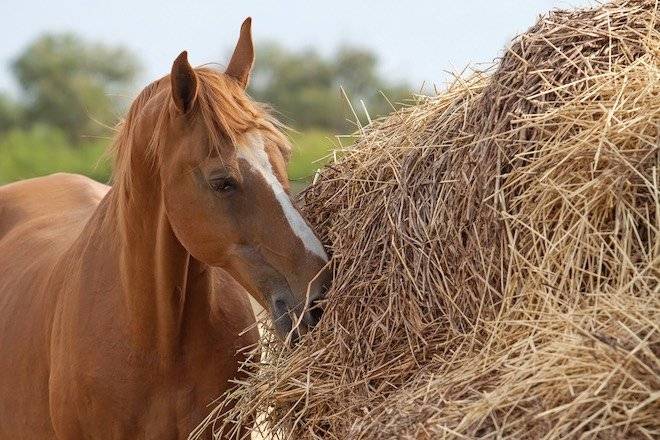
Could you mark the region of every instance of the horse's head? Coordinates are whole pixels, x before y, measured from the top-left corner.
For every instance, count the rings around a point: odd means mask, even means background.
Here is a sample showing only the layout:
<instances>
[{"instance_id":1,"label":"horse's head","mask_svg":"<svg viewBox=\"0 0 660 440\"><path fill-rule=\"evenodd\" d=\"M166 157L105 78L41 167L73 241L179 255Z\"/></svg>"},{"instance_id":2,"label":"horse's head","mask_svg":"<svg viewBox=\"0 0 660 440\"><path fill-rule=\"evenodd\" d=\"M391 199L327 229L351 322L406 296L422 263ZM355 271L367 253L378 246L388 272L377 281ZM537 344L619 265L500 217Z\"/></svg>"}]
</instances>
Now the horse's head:
<instances>
[{"instance_id":1,"label":"horse's head","mask_svg":"<svg viewBox=\"0 0 660 440\"><path fill-rule=\"evenodd\" d=\"M203 263L225 269L260 303L271 313L277 329L282 336L288 334L298 317L303 329L313 327L320 317L320 309L312 306L323 296L329 282L328 259L322 245L290 198L286 168L290 146L274 119L260 106L248 98L245 91L254 58L249 18L243 24L237 45L226 71L222 73L206 68L191 68L184 51L174 62L170 76L160 80L153 95L159 95L160 99L150 99L142 112L151 128L152 137L144 140L151 145L152 154L157 156L162 198L167 217L177 238L192 256ZM161 108L149 110L152 101Z\"/></svg>"}]
</instances>

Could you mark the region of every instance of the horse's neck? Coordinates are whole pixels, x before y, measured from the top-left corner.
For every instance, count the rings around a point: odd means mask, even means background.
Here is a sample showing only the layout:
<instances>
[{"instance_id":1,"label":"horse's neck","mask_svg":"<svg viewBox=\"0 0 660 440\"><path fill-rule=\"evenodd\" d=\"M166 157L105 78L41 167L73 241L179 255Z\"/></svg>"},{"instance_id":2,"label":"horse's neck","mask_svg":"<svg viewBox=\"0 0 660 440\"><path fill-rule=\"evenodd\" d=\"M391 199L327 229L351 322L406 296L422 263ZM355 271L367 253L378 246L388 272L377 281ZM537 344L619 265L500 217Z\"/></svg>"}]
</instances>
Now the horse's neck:
<instances>
[{"instance_id":1,"label":"horse's neck","mask_svg":"<svg viewBox=\"0 0 660 440\"><path fill-rule=\"evenodd\" d=\"M192 321L201 324L196 317L185 316L200 308L192 302L207 301L210 285L210 272L189 254L176 237L167 218L162 202L159 185L145 180L134 179L131 183L130 196L114 187L108 213L116 224L118 241L116 248L122 299L125 305L134 342L144 347L155 347L162 355L174 354L180 347L184 324ZM206 292L190 291L194 289L206 289Z\"/></svg>"}]
</instances>

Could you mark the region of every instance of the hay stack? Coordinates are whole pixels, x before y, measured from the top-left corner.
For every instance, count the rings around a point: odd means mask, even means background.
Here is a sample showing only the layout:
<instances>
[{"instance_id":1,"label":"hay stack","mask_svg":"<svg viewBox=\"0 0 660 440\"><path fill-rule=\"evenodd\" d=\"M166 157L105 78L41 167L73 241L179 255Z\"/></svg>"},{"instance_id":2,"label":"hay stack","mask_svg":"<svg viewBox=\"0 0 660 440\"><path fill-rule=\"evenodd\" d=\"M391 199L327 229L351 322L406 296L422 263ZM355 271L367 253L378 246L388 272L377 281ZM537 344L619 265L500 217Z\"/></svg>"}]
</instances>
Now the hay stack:
<instances>
[{"instance_id":1,"label":"hay stack","mask_svg":"<svg viewBox=\"0 0 660 440\"><path fill-rule=\"evenodd\" d=\"M660 17L655 0L615 1L593 9L551 13L514 41L495 70L456 81L448 90L370 125L342 158L322 171L319 181L303 196L304 210L332 252L336 277L321 325L292 351L267 336L262 344L269 355L249 379L224 401L237 403L227 414L229 420L260 420L258 428L273 438L313 439L564 438L657 438L660 433L660 292L658 282L660 274Z\"/></svg>"}]
</instances>

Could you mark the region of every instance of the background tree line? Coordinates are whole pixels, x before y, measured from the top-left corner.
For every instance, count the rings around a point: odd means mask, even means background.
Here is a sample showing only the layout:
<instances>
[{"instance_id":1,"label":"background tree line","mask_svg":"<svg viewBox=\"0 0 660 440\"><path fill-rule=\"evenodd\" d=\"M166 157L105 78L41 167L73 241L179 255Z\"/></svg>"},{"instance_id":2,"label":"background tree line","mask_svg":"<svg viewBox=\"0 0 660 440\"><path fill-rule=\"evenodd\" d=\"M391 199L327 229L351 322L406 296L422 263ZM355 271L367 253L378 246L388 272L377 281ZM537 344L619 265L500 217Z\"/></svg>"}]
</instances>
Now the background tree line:
<instances>
[{"instance_id":1,"label":"background tree line","mask_svg":"<svg viewBox=\"0 0 660 440\"><path fill-rule=\"evenodd\" d=\"M108 180L108 165L97 160L112 135L112 129L137 90L136 81L141 72L141 65L136 56L127 48L89 42L71 33L43 35L27 46L11 63L10 69L19 87L17 95L0 91L0 183L61 170L83 173L102 181ZM399 102L411 93L407 84L389 81L379 74L377 57L369 50L348 46L342 47L327 57L312 49L294 51L271 42L258 44L258 56L249 93L256 99L270 104L283 122L299 131L291 135L297 147L290 170L294 178L308 177L318 165L311 162L327 153L332 135L355 131L354 119L348 103L339 91L342 86L354 107L361 110L363 102L372 117L389 113L393 103Z\"/></svg>"}]
</instances>

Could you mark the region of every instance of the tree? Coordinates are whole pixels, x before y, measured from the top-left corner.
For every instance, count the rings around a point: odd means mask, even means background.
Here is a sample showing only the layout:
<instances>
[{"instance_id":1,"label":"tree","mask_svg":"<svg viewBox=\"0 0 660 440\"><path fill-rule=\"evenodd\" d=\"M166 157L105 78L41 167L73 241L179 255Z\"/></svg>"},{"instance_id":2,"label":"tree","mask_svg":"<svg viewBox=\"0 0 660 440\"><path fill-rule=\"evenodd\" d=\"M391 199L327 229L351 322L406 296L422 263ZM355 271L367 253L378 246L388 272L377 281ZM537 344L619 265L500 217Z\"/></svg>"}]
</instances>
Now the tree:
<instances>
[{"instance_id":1,"label":"tree","mask_svg":"<svg viewBox=\"0 0 660 440\"><path fill-rule=\"evenodd\" d=\"M22 110L19 104L14 101L11 97L4 93L0 92L0 134L20 125L22 118Z\"/></svg>"},{"instance_id":2,"label":"tree","mask_svg":"<svg viewBox=\"0 0 660 440\"><path fill-rule=\"evenodd\" d=\"M55 126L61 129L73 144L79 144L86 136L97 136L106 132L103 125L112 125L117 118L121 101L118 96L126 92L127 87L138 72L138 63L132 54L123 48L89 43L70 33L43 35L31 44L26 49L13 63L12 69L24 93L24 117L27 124L39 122Z\"/></svg>"},{"instance_id":3,"label":"tree","mask_svg":"<svg viewBox=\"0 0 660 440\"><path fill-rule=\"evenodd\" d=\"M284 121L298 128L320 127L337 131L344 131L353 129L346 120L354 119L350 113L345 99L340 92L340 87L344 88L353 105L359 107L360 100L364 101L371 115L376 116L388 113L392 110L390 105L380 92L396 101L410 94L408 86L404 84L395 84L382 79L377 70L377 57L371 52L364 49L349 47L341 47L332 57L323 57L316 51L310 49L296 52L288 50L274 43L259 44L259 52L251 89L251 93L256 99L270 103L282 114Z\"/></svg>"},{"instance_id":4,"label":"tree","mask_svg":"<svg viewBox=\"0 0 660 440\"><path fill-rule=\"evenodd\" d=\"M364 102L368 112L372 118L388 114L393 111L392 105L396 106L403 100L410 97L412 92L409 85L405 83L396 83L385 79L378 72L378 60L375 54L365 49L347 46L339 48L335 56L335 67L338 84L344 88L355 109L361 109L360 101Z\"/></svg>"}]
</instances>

